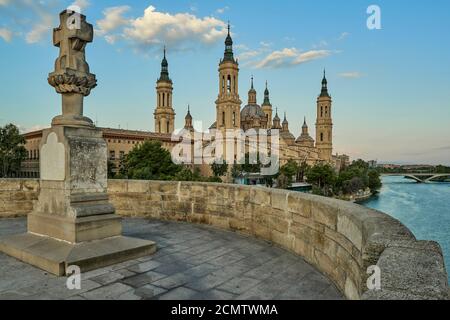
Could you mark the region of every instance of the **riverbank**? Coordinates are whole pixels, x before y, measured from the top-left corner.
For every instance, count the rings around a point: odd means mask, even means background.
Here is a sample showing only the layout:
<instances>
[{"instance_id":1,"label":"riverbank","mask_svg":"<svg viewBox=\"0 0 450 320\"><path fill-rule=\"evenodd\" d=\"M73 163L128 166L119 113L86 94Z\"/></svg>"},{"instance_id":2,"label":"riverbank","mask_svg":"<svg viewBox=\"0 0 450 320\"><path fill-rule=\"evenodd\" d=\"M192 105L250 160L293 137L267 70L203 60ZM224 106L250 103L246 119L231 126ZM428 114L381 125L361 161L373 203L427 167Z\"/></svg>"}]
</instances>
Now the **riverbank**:
<instances>
[{"instance_id":1,"label":"riverbank","mask_svg":"<svg viewBox=\"0 0 450 320\"><path fill-rule=\"evenodd\" d=\"M420 184L402 177L383 177L383 186L378 194L363 201L357 203L366 207L382 211L401 221L410 229L419 240L424 239L431 239L438 242L442 248L445 260L447 266L450 266L450 200L450 183L432 183Z\"/></svg>"}]
</instances>

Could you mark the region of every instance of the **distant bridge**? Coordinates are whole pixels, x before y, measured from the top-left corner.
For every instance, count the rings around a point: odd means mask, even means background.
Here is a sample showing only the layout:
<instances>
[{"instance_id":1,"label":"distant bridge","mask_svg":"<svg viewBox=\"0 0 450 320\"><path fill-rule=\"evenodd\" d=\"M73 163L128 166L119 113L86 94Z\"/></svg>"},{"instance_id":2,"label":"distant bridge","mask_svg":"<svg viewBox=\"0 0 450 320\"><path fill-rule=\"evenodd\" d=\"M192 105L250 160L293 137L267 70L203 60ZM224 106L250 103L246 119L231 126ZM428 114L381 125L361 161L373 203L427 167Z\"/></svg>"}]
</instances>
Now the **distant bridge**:
<instances>
[{"instance_id":1,"label":"distant bridge","mask_svg":"<svg viewBox=\"0 0 450 320\"><path fill-rule=\"evenodd\" d=\"M437 174L431 173L394 173L390 174L382 174L382 176L403 176L403 177L412 179L418 182L419 183L423 183L432 182L437 179L439 178L446 177L450 178L450 173L441 173Z\"/></svg>"}]
</instances>

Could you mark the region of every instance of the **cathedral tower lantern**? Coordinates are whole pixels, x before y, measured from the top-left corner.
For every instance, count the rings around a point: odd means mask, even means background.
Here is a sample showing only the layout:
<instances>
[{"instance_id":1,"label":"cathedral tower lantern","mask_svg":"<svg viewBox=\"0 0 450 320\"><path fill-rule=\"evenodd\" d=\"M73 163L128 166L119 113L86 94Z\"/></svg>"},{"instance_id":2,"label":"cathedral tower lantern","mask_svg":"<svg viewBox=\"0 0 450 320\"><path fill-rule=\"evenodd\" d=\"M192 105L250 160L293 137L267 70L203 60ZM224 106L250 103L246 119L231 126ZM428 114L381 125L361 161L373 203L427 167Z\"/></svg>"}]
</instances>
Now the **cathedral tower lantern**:
<instances>
[{"instance_id":1,"label":"cathedral tower lantern","mask_svg":"<svg viewBox=\"0 0 450 320\"><path fill-rule=\"evenodd\" d=\"M273 113L272 106L270 100L269 90L268 89L268 84L266 80L266 88L264 94L264 101L262 105L261 104L262 109L266 116L267 120L267 127L270 128L272 127L272 111Z\"/></svg>"},{"instance_id":2,"label":"cathedral tower lantern","mask_svg":"<svg viewBox=\"0 0 450 320\"><path fill-rule=\"evenodd\" d=\"M282 129L281 125L281 121L278 115L278 111L276 108L276 113L274 118L273 119L273 124L272 129L276 129L280 130Z\"/></svg>"},{"instance_id":3,"label":"cathedral tower lantern","mask_svg":"<svg viewBox=\"0 0 450 320\"><path fill-rule=\"evenodd\" d=\"M188 104L188 111L186 116L185 117L185 124L184 129L191 131L194 129L193 124L193 119L190 112L190 107Z\"/></svg>"},{"instance_id":4,"label":"cathedral tower lantern","mask_svg":"<svg viewBox=\"0 0 450 320\"><path fill-rule=\"evenodd\" d=\"M320 158L326 161L332 161L333 143L332 145L333 137L332 107L332 99L328 92L328 80L327 82L325 71L324 72L324 76L322 82L322 86L321 93L317 99L317 110L316 133L316 148L318 149Z\"/></svg>"},{"instance_id":5,"label":"cathedral tower lantern","mask_svg":"<svg viewBox=\"0 0 450 320\"><path fill-rule=\"evenodd\" d=\"M168 63L166 56L166 49L164 46L164 56L161 65L161 72L160 77L157 81L156 91L157 97L157 105L156 109L154 113L155 125L155 133L170 134L174 131L175 121L175 114L172 103L173 99L173 83L169 76Z\"/></svg>"}]
</instances>

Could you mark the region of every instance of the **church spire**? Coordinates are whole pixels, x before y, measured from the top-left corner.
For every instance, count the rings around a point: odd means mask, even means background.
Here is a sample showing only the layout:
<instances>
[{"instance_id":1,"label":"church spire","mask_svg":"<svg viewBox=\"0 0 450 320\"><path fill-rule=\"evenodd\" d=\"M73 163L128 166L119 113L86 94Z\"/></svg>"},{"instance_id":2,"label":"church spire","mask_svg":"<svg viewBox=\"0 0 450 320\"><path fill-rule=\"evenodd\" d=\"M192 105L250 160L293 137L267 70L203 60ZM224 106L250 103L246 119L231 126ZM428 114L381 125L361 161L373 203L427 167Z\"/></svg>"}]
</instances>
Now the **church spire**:
<instances>
[{"instance_id":1,"label":"church spire","mask_svg":"<svg viewBox=\"0 0 450 320\"><path fill-rule=\"evenodd\" d=\"M252 74L251 81L251 88L248 93L248 104L253 105L257 104L257 93L255 89L254 88L254 79Z\"/></svg>"},{"instance_id":2,"label":"church spire","mask_svg":"<svg viewBox=\"0 0 450 320\"><path fill-rule=\"evenodd\" d=\"M168 63L166 56L166 46L164 46L163 57L161 64L161 73L160 77L158 81L168 81L170 82L171 80L169 76Z\"/></svg>"},{"instance_id":3,"label":"church spire","mask_svg":"<svg viewBox=\"0 0 450 320\"><path fill-rule=\"evenodd\" d=\"M223 61L229 61L236 62L234 58L233 49L233 41L231 37L231 35L230 28L231 30L230 22L228 22L228 33L225 42L225 50L224 57Z\"/></svg>"},{"instance_id":4,"label":"church spire","mask_svg":"<svg viewBox=\"0 0 450 320\"><path fill-rule=\"evenodd\" d=\"M264 93L264 101L262 105L263 106L271 106L269 90L268 89L268 83L266 80L266 87Z\"/></svg>"},{"instance_id":5,"label":"church spire","mask_svg":"<svg viewBox=\"0 0 450 320\"><path fill-rule=\"evenodd\" d=\"M324 97L329 97L328 91L327 84L328 83L326 77L326 71L324 68L324 74L322 82L322 86L321 95L319 96Z\"/></svg>"}]
</instances>

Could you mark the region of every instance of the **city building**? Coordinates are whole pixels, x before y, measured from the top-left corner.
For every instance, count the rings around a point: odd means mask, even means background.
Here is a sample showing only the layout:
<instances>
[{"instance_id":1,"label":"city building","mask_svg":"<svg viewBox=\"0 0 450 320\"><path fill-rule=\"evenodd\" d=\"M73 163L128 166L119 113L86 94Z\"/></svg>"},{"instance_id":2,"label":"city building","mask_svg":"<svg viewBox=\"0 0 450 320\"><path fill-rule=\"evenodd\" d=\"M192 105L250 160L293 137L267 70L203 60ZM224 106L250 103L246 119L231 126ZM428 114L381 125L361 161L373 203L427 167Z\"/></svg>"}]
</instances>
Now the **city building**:
<instances>
[{"instance_id":1,"label":"city building","mask_svg":"<svg viewBox=\"0 0 450 320\"><path fill-rule=\"evenodd\" d=\"M316 124L316 141L310 136L308 124L305 117L301 134L297 137L289 130L289 123L286 112L282 123L276 108L274 114L267 81L265 87L263 103L258 105L257 93L252 76L246 105L241 109L242 102L239 93L239 64L233 53L233 40L228 26L228 34L225 41L225 50L224 55L219 64L219 92L216 102L216 120L209 129L212 134L217 130L241 129L245 131L252 129L258 130L263 129L268 131L279 130L280 140L279 144L280 166L291 160L312 165L319 162L326 162L331 164L338 170L350 160L346 155L333 155L333 138L332 99L328 91L328 82L324 70L321 89L316 101L317 111ZM176 113L173 104L173 96L174 84L169 75L169 66L165 47L161 67L161 72L156 84L156 107L154 113L154 132L148 131L140 131L106 128L100 128L107 143L109 159L115 169L119 168L121 160L136 146L145 141L160 141L163 147L170 151L180 141L171 138L175 130L175 121ZM34 131L24 135L29 158L22 164L22 176L39 178L39 146L43 131ZM193 132L193 119L189 106L182 132ZM209 172L206 168L201 172Z\"/></svg>"}]
</instances>

